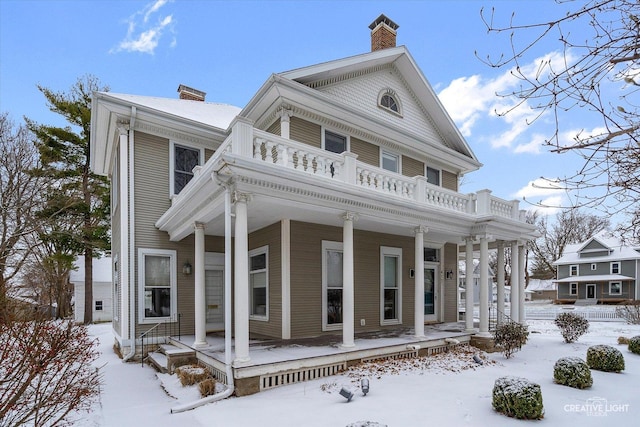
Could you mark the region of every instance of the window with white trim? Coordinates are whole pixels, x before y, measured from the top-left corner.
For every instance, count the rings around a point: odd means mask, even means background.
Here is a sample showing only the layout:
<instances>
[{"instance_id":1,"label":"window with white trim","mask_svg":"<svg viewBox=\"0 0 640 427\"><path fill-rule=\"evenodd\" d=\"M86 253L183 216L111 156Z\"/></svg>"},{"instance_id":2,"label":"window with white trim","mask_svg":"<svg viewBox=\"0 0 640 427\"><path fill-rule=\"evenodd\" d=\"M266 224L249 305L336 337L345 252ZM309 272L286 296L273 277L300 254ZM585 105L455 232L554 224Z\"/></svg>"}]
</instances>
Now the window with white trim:
<instances>
[{"instance_id":1,"label":"window with white trim","mask_svg":"<svg viewBox=\"0 0 640 427\"><path fill-rule=\"evenodd\" d=\"M171 195L179 194L182 190L190 181L194 175L193 169L197 166L203 164L204 153L202 149L179 144L172 141L170 149L170 172L171 170L170 191Z\"/></svg>"},{"instance_id":2,"label":"window with white trim","mask_svg":"<svg viewBox=\"0 0 640 427\"><path fill-rule=\"evenodd\" d=\"M441 171L438 169L427 166L426 169L426 174L427 182L434 185L440 186L441 180Z\"/></svg>"},{"instance_id":3,"label":"window with white trim","mask_svg":"<svg viewBox=\"0 0 640 427\"><path fill-rule=\"evenodd\" d=\"M396 324L401 323L401 308L402 272L402 248L384 247L383 245L380 249L380 280L381 324Z\"/></svg>"},{"instance_id":4,"label":"window with white trim","mask_svg":"<svg viewBox=\"0 0 640 427\"><path fill-rule=\"evenodd\" d=\"M140 291L139 306L139 317L141 323L152 323L164 319L170 319L176 312L177 291L176 282L176 250L140 248L138 252L138 279Z\"/></svg>"},{"instance_id":5,"label":"window with white trim","mask_svg":"<svg viewBox=\"0 0 640 427\"><path fill-rule=\"evenodd\" d=\"M254 319L263 320L268 319L268 246L255 249L249 252L249 279L250 317Z\"/></svg>"},{"instance_id":6,"label":"window with white trim","mask_svg":"<svg viewBox=\"0 0 640 427\"><path fill-rule=\"evenodd\" d=\"M103 301L101 300L96 300L95 303L95 311L103 311Z\"/></svg>"},{"instance_id":7,"label":"window with white trim","mask_svg":"<svg viewBox=\"0 0 640 427\"><path fill-rule=\"evenodd\" d=\"M322 267L323 321L323 330L333 330L342 328L343 304L343 242L322 241Z\"/></svg>"},{"instance_id":8,"label":"window with white trim","mask_svg":"<svg viewBox=\"0 0 640 427\"><path fill-rule=\"evenodd\" d=\"M591 270L593 271L597 270L597 264L593 263L591 265Z\"/></svg>"},{"instance_id":9,"label":"window with white trim","mask_svg":"<svg viewBox=\"0 0 640 427\"><path fill-rule=\"evenodd\" d=\"M383 150L381 153L381 167L386 170L397 173L400 173L400 155L398 154Z\"/></svg>"},{"instance_id":10,"label":"window with white trim","mask_svg":"<svg viewBox=\"0 0 640 427\"><path fill-rule=\"evenodd\" d=\"M344 152L348 151L348 138L345 136L326 130L325 130L324 134L323 145L323 149L335 153L340 154Z\"/></svg>"},{"instance_id":11,"label":"window with white trim","mask_svg":"<svg viewBox=\"0 0 640 427\"><path fill-rule=\"evenodd\" d=\"M570 271L570 276L578 276L579 271L578 266L579 265L570 265L569 269Z\"/></svg>"},{"instance_id":12,"label":"window with white trim","mask_svg":"<svg viewBox=\"0 0 640 427\"><path fill-rule=\"evenodd\" d=\"M578 283L570 283L569 286L570 287L569 292L570 295L577 295L578 293Z\"/></svg>"},{"instance_id":13,"label":"window with white trim","mask_svg":"<svg viewBox=\"0 0 640 427\"><path fill-rule=\"evenodd\" d=\"M614 282L610 282L609 285L609 295L621 295L622 293L622 283L618 281Z\"/></svg>"},{"instance_id":14,"label":"window with white trim","mask_svg":"<svg viewBox=\"0 0 640 427\"><path fill-rule=\"evenodd\" d=\"M620 262L611 262L610 265L610 274L620 274Z\"/></svg>"},{"instance_id":15,"label":"window with white trim","mask_svg":"<svg viewBox=\"0 0 640 427\"><path fill-rule=\"evenodd\" d=\"M402 117L402 110L400 101L395 91L389 88L384 88L378 95L378 106L386 110L396 114Z\"/></svg>"}]
</instances>

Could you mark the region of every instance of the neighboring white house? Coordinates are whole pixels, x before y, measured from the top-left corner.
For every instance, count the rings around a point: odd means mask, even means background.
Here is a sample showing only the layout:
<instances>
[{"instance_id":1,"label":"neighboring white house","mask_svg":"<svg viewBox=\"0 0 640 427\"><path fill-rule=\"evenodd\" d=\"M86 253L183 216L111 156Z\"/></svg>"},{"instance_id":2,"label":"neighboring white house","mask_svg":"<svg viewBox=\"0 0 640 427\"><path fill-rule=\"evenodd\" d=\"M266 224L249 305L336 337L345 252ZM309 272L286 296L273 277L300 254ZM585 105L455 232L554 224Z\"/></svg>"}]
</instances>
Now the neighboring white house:
<instances>
[{"instance_id":1,"label":"neighboring white house","mask_svg":"<svg viewBox=\"0 0 640 427\"><path fill-rule=\"evenodd\" d=\"M459 302L463 305L466 294L466 284L465 261L459 261L458 282L459 294ZM473 262L474 269L473 270L473 294L474 302L479 302L480 289L479 285L480 281L480 271L479 269L480 263L478 259L474 259ZM495 285L493 283L495 276L493 271L489 266L487 280L490 290L493 286L493 297L492 302L495 302L497 293Z\"/></svg>"},{"instance_id":2,"label":"neighboring white house","mask_svg":"<svg viewBox=\"0 0 640 427\"><path fill-rule=\"evenodd\" d=\"M110 257L105 257L93 260L93 322L106 322L112 320L112 261ZM75 321L84 322L84 290L85 286L84 279L84 258L80 257L73 263L78 269L71 271L69 280L74 286L74 317Z\"/></svg>"},{"instance_id":3,"label":"neighboring white house","mask_svg":"<svg viewBox=\"0 0 640 427\"><path fill-rule=\"evenodd\" d=\"M552 300L556 299L557 291L557 285L554 281L550 279L546 280L540 279L530 279L527 287L525 292L529 291L528 295L530 295L532 300Z\"/></svg>"}]
</instances>

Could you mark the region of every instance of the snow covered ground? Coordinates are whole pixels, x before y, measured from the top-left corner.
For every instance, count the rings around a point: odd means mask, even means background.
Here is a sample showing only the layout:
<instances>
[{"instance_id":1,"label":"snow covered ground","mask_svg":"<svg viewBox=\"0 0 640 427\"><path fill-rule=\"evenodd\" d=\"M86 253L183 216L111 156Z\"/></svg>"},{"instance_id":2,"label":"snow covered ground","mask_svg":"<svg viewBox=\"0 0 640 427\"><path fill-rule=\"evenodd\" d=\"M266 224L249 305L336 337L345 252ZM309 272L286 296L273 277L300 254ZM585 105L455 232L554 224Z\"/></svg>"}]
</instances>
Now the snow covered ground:
<instances>
[{"instance_id":1,"label":"snow covered ground","mask_svg":"<svg viewBox=\"0 0 640 427\"><path fill-rule=\"evenodd\" d=\"M507 361L500 353L486 354L466 348L425 359L363 367L331 377L282 387L245 397L231 398L179 414L170 414L170 408L198 397L194 388L181 389L174 376L159 376L151 367L122 362L112 351L111 324L90 325L90 333L100 340L101 357L97 363L104 373L104 383L100 401L90 414L83 414L75 426L235 426L334 426L338 427L383 426L508 426L532 423L550 426L638 426L640 417L640 356L629 352L626 345L617 345L617 338L640 335L640 326L614 322L591 322L590 331L573 344L565 344L553 321L531 320L529 324L529 343ZM595 344L607 344L617 348L624 354L626 369L620 374L592 371L594 384L590 389L580 390L555 384L553 380L553 365L560 357L577 356L585 360L587 348ZM544 420L536 421L519 421L494 412L491 406L491 393L495 379L507 375L524 377L541 385L545 412ZM358 387L361 376L370 380L370 391L365 397ZM343 386L354 391L354 398L349 402L339 394ZM483 365L476 364L472 359L474 353L486 359Z\"/></svg>"}]
</instances>

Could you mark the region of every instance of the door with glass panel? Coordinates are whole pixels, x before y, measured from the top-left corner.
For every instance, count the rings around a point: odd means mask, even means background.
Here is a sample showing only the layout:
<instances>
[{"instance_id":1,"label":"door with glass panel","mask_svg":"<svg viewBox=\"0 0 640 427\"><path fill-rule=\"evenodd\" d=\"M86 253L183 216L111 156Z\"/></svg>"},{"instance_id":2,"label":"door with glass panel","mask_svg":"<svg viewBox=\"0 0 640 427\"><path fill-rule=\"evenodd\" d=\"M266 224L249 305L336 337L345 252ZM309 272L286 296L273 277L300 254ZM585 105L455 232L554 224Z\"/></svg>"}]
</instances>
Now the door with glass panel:
<instances>
[{"instance_id":1,"label":"door with glass panel","mask_svg":"<svg viewBox=\"0 0 640 427\"><path fill-rule=\"evenodd\" d=\"M224 270L220 269L207 269L205 272L205 299L206 327L207 331L218 331L224 329Z\"/></svg>"},{"instance_id":2,"label":"door with glass panel","mask_svg":"<svg viewBox=\"0 0 640 427\"><path fill-rule=\"evenodd\" d=\"M438 295L438 267L434 265L435 266L425 266L424 273L424 321L438 321L438 309L437 305Z\"/></svg>"}]
</instances>

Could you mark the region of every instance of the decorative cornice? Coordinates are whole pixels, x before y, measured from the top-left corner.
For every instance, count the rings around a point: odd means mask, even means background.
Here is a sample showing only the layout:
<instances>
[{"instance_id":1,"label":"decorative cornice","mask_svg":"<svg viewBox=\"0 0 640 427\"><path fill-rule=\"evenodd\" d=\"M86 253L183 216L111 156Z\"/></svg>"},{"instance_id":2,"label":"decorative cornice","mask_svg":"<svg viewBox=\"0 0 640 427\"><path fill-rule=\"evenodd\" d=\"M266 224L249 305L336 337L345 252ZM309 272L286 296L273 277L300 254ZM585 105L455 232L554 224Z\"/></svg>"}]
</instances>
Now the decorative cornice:
<instances>
[{"instance_id":1,"label":"decorative cornice","mask_svg":"<svg viewBox=\"0 0 640 427\"><path fill-rule=\"evenodd\" d=\"M342 74L337 76L333 76L329 78L319 80L305 83L306 86L316 89L328 86L348 80L377 72L383 70L387 69L392 67L392 64L382 64L379 65L347 73Z\"/></svg>"}]
</instances>

